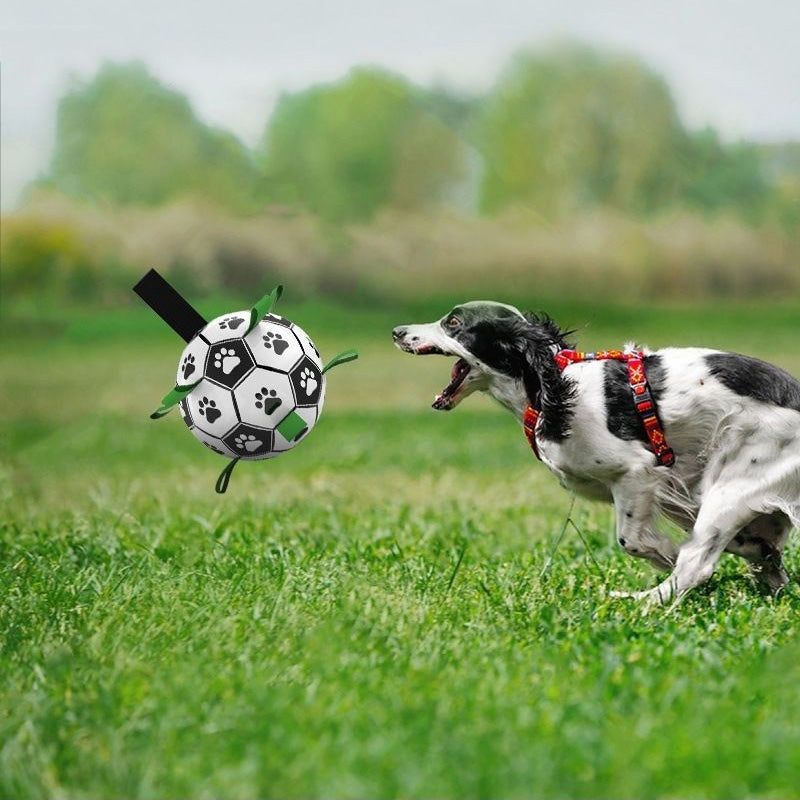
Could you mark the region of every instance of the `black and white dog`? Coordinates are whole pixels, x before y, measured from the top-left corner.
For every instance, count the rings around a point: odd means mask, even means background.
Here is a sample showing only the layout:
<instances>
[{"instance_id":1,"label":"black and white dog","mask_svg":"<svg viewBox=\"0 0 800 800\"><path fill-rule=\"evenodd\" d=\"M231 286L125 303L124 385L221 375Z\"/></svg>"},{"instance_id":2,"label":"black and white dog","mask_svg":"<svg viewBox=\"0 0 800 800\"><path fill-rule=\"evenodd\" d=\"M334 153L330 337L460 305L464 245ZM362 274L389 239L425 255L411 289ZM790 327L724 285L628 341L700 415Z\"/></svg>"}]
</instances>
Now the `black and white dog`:
<instances>
[{"instance_id":1,"label":"black and white dog","mask_svg":"<svg viewBox=\"0 0 800 800\"><path fill-rule=\"evenodd\" d=\"M549 317L523 313L513 306L492 302L471 302L458 306L437 322L395 327L392 339L401 350L418 355L438 354L458 357L449 383L432 403L435 409L450 410L475 390L488 392L520 420L529 406L541 411L535 430L541 458L566 488L592 498L614 501L618 542L631 555L647 559L659 568L672 571L654 590L614 594L664 602L675 599L710 577L723 550L746 558L755 576L773 592L789 582L781 555L792 526L800 526L800 383L783 370L757 359L731 353L695 348L669 348L647 353L644 361L653 400L676 459L674 466L658 466L633 401L626 366L618 361L584 361L559 369L553 355L568 347L569 331L562 331ZM691 534L680 547L652 526L659 511Z\"/></svg>"}]
</instances>

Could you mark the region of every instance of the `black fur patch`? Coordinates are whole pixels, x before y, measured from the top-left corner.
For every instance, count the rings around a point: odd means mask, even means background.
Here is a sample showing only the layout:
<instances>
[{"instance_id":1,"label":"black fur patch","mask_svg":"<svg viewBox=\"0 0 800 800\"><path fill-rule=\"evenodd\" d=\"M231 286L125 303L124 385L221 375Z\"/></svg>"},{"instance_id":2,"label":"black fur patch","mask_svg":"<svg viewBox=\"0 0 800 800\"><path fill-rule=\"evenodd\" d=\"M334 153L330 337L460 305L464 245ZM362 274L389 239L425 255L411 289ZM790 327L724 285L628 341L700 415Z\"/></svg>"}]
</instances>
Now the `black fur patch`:
<instances>
[{"instance_id":1,"label":"black fur patch","mask_svg":"<svg viewBox=\"0 0 800 800\"><path fill-rule=\"evenodd\" d=\"M523 335L525 341L523 380L530 403L543 412L539 429L539 438L558 442L568 437L574 410L576 387L573 381L565 376L553 358L553 348L566 349L572 346L565 340L570 332L563 332L548 316L539 317L526 313L527 326Z\"/></svg>"},{"instance_id":2,"label":"black fur patch","mask_svg":"<svg viewBox=\"0 0 800 800\"><path fill-rule=\"evenodd\" d=\"M623 362L609 360L604 363L604 387L607 416L607 430L619 439L630 441L637 440L649 443L641 418L635 408L627 367ZM660 355L645 356L644 364L651 395L656 406L665 389L666 373Z\"/></svg>"},{"instance_id":3,"label":"black fur patch","mask_svg":"<svg viewBox=\"0 0 800 800\"><path fill-rule=\"evenodd\" d=\"M510 377L522 378L522 365L520 360L517 331L517 319L506 318L491 320L485 319L473 322L469 327L465 327L454 336L471 353L490 367Z\"/></svg>"},{"instance_id":4,"label":"black fur patch","mask_svg":"<svg viewBox=\"0 0 800 800\"><path fill-rule=\"evenodd\" d=\"M523 318L504 307L489 303L474 303L456 307L442 322L444 329L475 356L493 369L510 377L522 379L530 403L544 412L539 433L544 440L560 441L568 436L575 391L574 384L564 376L553 360L553 348L562 349L571 346L565 339L572 332L563 330L549 317L525 313ZM446 324L454 316L461 322L452 333Z\"/></svg>"},{"instance_id":5,"label":"black fur patch","mask_svg":"<svg viewBox=\"0 0 800 800\"><path fill-rule=\"evenodd\" d=\"M740 395L750 397L761 402L795 410L800 412L800 383L788 373L773 365L755 358L733 353L708 354L705 359L711 373L729 389Z\"/></svg>"}]
</instances>

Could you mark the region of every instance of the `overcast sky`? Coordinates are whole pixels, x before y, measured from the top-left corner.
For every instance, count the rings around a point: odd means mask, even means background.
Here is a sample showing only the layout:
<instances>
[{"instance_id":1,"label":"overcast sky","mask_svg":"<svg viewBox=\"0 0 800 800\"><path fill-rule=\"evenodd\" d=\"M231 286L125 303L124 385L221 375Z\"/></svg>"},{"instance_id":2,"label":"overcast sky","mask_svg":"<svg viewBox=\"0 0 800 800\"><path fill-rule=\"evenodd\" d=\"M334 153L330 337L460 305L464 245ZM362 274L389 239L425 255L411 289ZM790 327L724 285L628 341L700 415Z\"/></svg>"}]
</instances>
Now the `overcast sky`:
<instances>
[{"instance_id":1,"label":"overcast sky","mask_svg":"<svg viewBox=\"0 0 800 800\"><path fill-rule=\"evenodd\" d=\"M748 138L763 140L800 139L800 0L617 0L461 0L336 0L332 2L300 0L138 0L124 3L111 0L1 0L0 5L0 44L2 123L2 207L12 208L25 184L46 169L52 145L55 106L71 74L89 78L104 60L142 59L160 79L188 95L203 120L229 128L250 145L259 138L278 93L341 77L353 64L381 64L423 84L439 83L470 91L488 88L514 49L565 36L635 52L668 79L685 122L691 126L714 125L727 139Z\"/></svg>"}]
</instances>

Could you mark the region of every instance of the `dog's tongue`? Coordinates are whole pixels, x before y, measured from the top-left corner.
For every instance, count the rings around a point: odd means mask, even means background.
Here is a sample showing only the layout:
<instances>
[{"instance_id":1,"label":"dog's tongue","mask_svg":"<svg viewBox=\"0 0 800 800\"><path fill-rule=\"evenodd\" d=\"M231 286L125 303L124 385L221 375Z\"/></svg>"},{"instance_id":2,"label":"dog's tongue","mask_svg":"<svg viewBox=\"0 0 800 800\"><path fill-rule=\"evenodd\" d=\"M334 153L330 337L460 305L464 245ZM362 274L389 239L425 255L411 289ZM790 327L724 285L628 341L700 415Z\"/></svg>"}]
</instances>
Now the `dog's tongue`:
<instances>
[{"instance_id":1,"label":"dog's tongue","mask_svg":"<svg viewBox=\"0 0 800 800\"><path fill-rule=\"evenodd\" d=\"M438 410L447 410L451 407L450 402L459 387L463 382L471 369L464 359L458 359L454 365L451 375L451 379L448 385L435 398L432 407Z\"/></svg>"},{"instance_id":2,"label":"dog's tongue","mask_svg":"<svg viewBox=\"0 0 800 800\"><path fill-rule=\"evenodd\" d=\"M451 386L456 383L460 383L465 375L465 370L468 370L468 364L462 359L458 359L454 364L451 373L451 380L449 386Z\"/></svg>"}]
</instances>

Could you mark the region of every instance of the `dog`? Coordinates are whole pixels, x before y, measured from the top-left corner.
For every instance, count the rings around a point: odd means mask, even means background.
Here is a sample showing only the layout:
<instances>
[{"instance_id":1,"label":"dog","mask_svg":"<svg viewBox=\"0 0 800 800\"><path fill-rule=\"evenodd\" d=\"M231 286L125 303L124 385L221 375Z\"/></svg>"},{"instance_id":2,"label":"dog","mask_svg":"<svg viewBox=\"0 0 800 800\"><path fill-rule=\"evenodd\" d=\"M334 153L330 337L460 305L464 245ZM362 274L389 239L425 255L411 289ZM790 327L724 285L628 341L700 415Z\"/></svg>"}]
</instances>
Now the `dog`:
<instances>
[{"instance_id":1,"label":"dog","mask_svg":"<svg viewBox=\"0 0 800 800\"><path fill-rule=\"evenodd\" d=\"M652 590L612 593L658 603L675 601L710 577L724 550L747 559L754 576L773 594L789 583L782 552L793 527L800 527L800 382L781 369L756 358L718 350L674 347L640 353L655 412L674 454L674 465L659 463L636 406L624 360L588 360L557 364L557 355L572 348L568 338L576 332L563 330L550 318L498 302L472 301L457 306L435 323L402 325L391 332L397 348L416 355L434 354L457 357L449 382L432 403L436 410L451 410L475 391L487 392L521 421L534 408L535 429L530 434L539 456L565 488L589 498L614 502L618 544L628 553L671 573ZM659 512L690 534L680 547L653 526ZM635 353L630 344L624 353Z\"/></svg>"}]
</instances>

